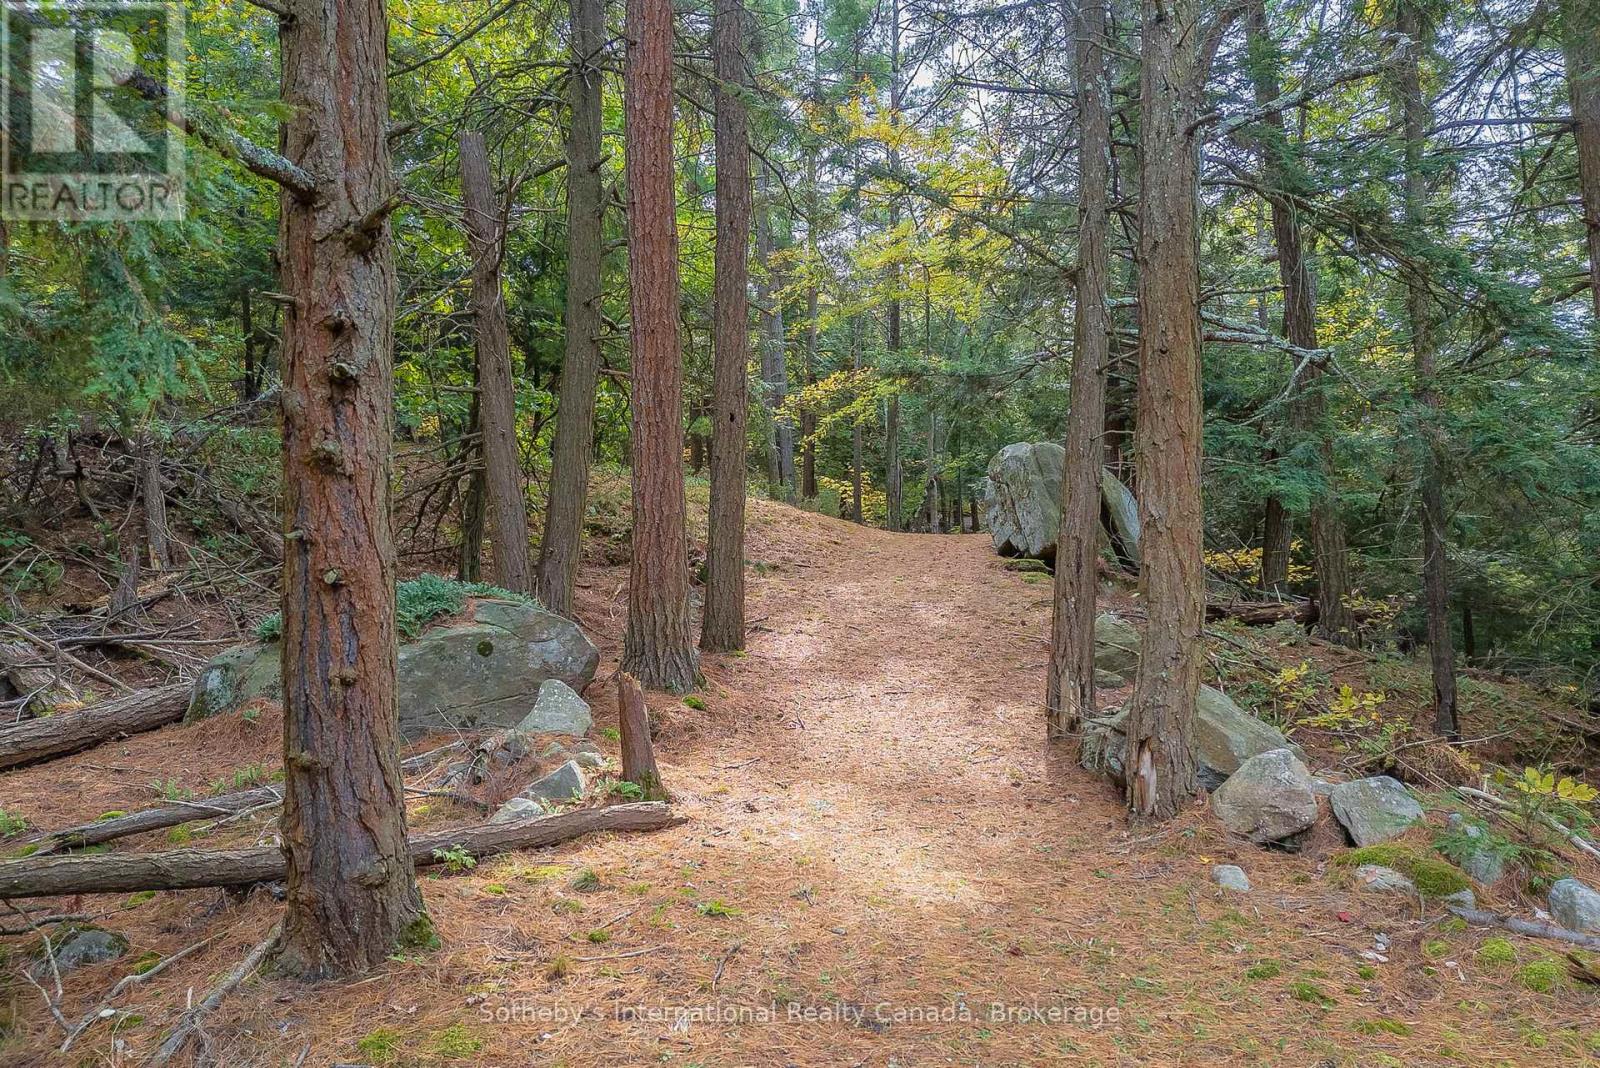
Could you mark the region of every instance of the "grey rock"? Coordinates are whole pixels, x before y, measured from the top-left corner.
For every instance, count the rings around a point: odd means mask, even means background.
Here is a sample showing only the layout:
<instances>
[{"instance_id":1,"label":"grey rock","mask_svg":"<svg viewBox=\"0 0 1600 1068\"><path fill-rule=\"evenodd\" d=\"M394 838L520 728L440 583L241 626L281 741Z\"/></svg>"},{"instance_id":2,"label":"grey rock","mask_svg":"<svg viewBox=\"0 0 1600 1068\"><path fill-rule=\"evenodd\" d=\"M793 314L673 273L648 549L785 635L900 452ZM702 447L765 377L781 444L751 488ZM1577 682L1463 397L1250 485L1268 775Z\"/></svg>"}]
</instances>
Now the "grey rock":
<instances>
[{"instance_id":1,"label":"grey rock","mask_svg":"<svg viewBox=\"0 0 1600 1068\"><path fill-rule=\"evenodd\" d=\"M1444 896L1441 900L1444 905L1452 905L1469 910L1476 909L1476 898L1474 892L1470 889L1464 889Z\"/></svg>"},{"instance_id":2,"label":"grey rock","mask_svg":"<svg viewBox=\"0 0 1600 1068\"><path fill-rule=\"evenodd\" d=\"M581 737L587 734L592 727L592 716L590 707L574 689L559 679L551 678L540 685L533 709L514 727L518 734L558 733Z\"/></svg>"},{"instance_id":3,"label":"grey rock","mask_svg":"<svg viewBox=\"0 0 1600 1068\"><path fill-rule=\"evenodd\" d=\"M991 459L984 488L988 527L996 551L1007 556L1054 560L1059 522L1060 487L1065 461L1065 449L1054 442L1019 442L1004 447ZM1119 546L1127 557L1137 559L1140 533L1137 504L1131 492L1108 471L1102 470L1102 493Z\"/></svg>"},{"instance_id":4,"label":"grey rock","mask_svg":"<svg viewBox=\"0 0 1600 1068\"><path fill-rule=\"evenodd\" d=\"M1464 819L1460 813L1452 813L1448 820L1449 826L1470 841L1470 846L1465 852L1451 858L1463 871L1480 884L1491 887L1505 876L1506 856L1491 847L1487 830L1479 824Z\"/></svg>"},{"instance_id":5,"label":"grey rock","mask_svg":"<svg viewBox=\"0 0 1600 1068\"><path fill-rule=\"evenodd\" d=\"M49 935L55 961L55 969L64 974L83 966L121 958L127 953L129 946L127 939L120 934L87 924L74 924L59 928ZM30 970L37 979L51 974L51 966L42 940L36 950L37 961Z\"/></svg>"},{"instance_id":6,"label":"grey rock","mask_svg":"<svg viewBox=\"0 0 1600 1068\"><path fill-rule=\"evenodd\" d=\"M1102 470L1102 498L1111 520L1111 526L1124 556L1135 561L1139 560L1141 531L1137 502L1131 491L1107 469Z\"/></svg>"},{"instance_id":7,"label":"grey rock","mask_svg":"<svg viewBox=\"0 0 1600 1068\"><path fill-rule=\"evenodd\" d=\"M1256 755L1245 761L1211 796L1211 808L1229 830L1259 844L1280 841L1305 831L1315 823L1318 811L1309 771L1301 760L1286 747Z\"/></svg>"},{"instance_id":8,"label":"grey rock","mask_svg":"<svg viewBox=\"0 0 1600 1068\"><path fill-rule=\"evenodd\" d=\"M1210 687L1202 686L1198 692L1195 731L1200 766L1199 779L1207 789L1215 790L1249 758L1276 749L1287 748L1297 759L1304 760L1304 752L1299 746L1287 741L1280 731L1246 712L1224 694ZM1127 713L1125 709L1111 716L1087 721L1081 750L1081 762L1085 768L1123 784L1123 761L1126 748L1125 729Z\"/></svg>"},{"instance_id":9,"label":"grey rock","mask_svg":"<svg viewBox=\"0 0 1600 1068\"><path fill-rule=\"evenodd\" d=\"M1247 875L1238 865L1214 865L1211 872L1213 881L1218 885L1226 889L1242 893L1247 893L1252 889Z\"/></svg>"},{"instance_id":10,"label":"grey rock","mask_svg":"<svg viewBox=\"0 0 1600 1068\"><path fill-rule=\"evenodd\" d=\"M569 802L582 796L587 784L581 767L576 760L569 760L556 769L530 784L517 796L533 801Z\"/></svg>"},{"instance_id":11,"label":"grey rock","mask_svg":"<svg viewBox=\"0 0 1600 1068\"><path fill-rule=\"evenodd\" d=\"M995 549L1003 555L1053 559L1059 522L1059 497L1066 450L1061 445L1051 442L1025 443L1008 444L988 464L986 487L987 523Z\"/></svg>"},{"instance_id":12,"label":"grey rock","mask_svg":"<svg viewBox=\"0 0 1600 1068\"><path fill-rule=\"evenodd\" d=\"M504 803L493 815L488 822L492 824L520 822L542 816L548 813L548 808L540 802L521 797L513 797Z\"/></svg>"},{"instance_id":13,"label":"grey rock","mask_svg":"<svg viewBox=\"0 0 1600 1068\"><path fill-rule=\"evenodd\" d=\"M1330 800L1335 815L1356 846L1363 847L1383 842L1396 837L1424 817L1423 809L1399 781L1389 776L1376 776L1339 784L1330 792Z\"/></svg>"},{"instance_id":14,"label":"grey rock","mask_svg":"<svg viewBox=\"0 0 1600 1068\"><path fill-rule=\"evenodd\" d=\"M1095 666L1097 671L1117 678L1115 685L1122 685L1134 678L1138 668L1140 653L1140 636L1134 626L1112 612L1097 614L1095 622Z\"/></svg>"},{"instance_id":15,"label":"grey rock","mask_svg":"<svg viewBox=\"0 0 1600 1068\"><path fill-rule=\"evenodd\" d=\"M1573 878L1565 878L1556 882L1551 888L1549 894L1549 910L1553 918L1562 926L1570 930L1587 933L1600 933L1600 892Z\"/></svg>"},{"instance_id":16,"label":"grey rock","mask_svg":"<svg viewBox=\"0 0 1600 1068\"><path fill-rule=\"evenodd\" d=\"M1399 872L1386 867L1374 865L1364 865L1357 868L1355 876L1364 889L1380 892L1399 893L1414 897L1418 891L1412 881Z\"/></svg>"},{"instance_id":17,"label":"grey rock","mask_svg":"<svg viewBox=\"0 0 1600 1068\"><path fill-rule=\"evenodd\" d=\"M1116 689L1127 685L1130 680L1116 673L1103 670L1097 668L1095 672L1095 683L1098 688Z\"/></svg>"},{"instance_id":18,"label":"grey rock","mask_svg":"<svg viewBox=\"0 0 1600 1068\"><path fill-rule=\"evenodd\" d=\"M584 750L576 753L573 759L583 768L593 770L604 768L607 764L606 756L598 752Z\"/></svg>"},{"instance_id":19,"label":"grey rock","mask_svg":"<svg viewBox=\"0 0 1600 1068\"><path fill-rule=\"evenodd\" d=\"M599 660L598 651L574 623L531 604L481 599L472 601L465 620L434 626L400 647L398 657L399 722L403 733L410 739L433 731L514 726L529 716L527 694L539 692L545 682L554 679L577 691L592 679ZM281 702L280 646L275 642L232 649L211 661L195 678L187 720L233 711L260 697ZM563 703L559 722L574 727L578 721L575 710Z\"/></svg>"}]
</instances>

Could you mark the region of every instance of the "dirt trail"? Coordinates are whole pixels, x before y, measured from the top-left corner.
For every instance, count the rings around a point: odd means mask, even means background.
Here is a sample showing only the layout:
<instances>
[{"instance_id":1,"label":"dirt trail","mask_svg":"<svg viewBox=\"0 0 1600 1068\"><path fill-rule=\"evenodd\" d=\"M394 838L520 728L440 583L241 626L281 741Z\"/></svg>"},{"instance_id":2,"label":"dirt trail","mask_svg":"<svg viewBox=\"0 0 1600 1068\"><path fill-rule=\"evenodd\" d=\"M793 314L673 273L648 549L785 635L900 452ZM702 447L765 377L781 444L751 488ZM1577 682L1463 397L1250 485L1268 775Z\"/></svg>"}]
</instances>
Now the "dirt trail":
<instances>
[{"instance_id":1,"label":"dirt trail","mask_svg":"<svg viewBox=\"0 0 1600 1068\"><path fill-rule=\"evenodd\" d=\"M666 733L660 763L689 824L665 833L582 842L547 854L501 858L423 882L444 949L401 961L367 982L310 990L260 983L233 998L209 1030L218 1064L290 1064L309 1040L306 1064L689 1065L1383 1064L1516 1063L1527 1055L1530 1028L1564 1052L1589 1040L1594 997L1537 995L1472 962L1476 933L1452 937L1448 964L1423 953L1438 931L1399 902L1353 896L1330 885L1311 862L1231 844L1196 812L1164 828L1129 830L1115 794L1044 742L1040 704L1049 584L1001 569L984 536L897 536L757 501L751 514L751 617L758 623L746 655L709 660L705 712L651 696ZM579 610L615 666L623 571L590 573ZM256 899L233 910L234 927L203 967L218 973L271 921L276 905ZM149 907L167 921L158 949L169 952L198 937L195 898L169 894ZM1225 898L1206 878L1211 863L1238 859L1257 888L1246 898ZM161 988L147 1029L175 1014L192 973ZM1380 929L1393 941L1389 962L1374 971L1360 956ZM614 722L607 685L589 688L602 724ZM109 1052L109 1033L85 1047Z\"/></svg>"}]
</instances>

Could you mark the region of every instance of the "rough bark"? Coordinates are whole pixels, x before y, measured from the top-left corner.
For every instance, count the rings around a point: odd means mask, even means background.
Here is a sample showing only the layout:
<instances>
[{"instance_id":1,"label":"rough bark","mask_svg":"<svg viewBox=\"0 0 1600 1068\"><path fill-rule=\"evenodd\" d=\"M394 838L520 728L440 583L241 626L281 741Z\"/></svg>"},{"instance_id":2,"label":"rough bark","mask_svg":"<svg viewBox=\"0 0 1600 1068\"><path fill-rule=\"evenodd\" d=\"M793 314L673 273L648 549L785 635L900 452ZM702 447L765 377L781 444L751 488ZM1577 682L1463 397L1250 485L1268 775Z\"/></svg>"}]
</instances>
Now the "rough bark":
<instances>
[{"instance_id":1,"label":"rough bark","mask_svg":"<svg viewBox=\"0 0 1600 1068\"><path fill-rule=\"evenodd\" d=\"M28 720L0 729L0 770L51 759L93 747L106 741L156 729L182 719L188 705L191 687L186 683L178 683L163 687L133 692L86 708Z\"/></svg>"},{"instance_id":2,"label":"rough bark","mask_svg":"<svg viewBox=\"0 0 1600 1068\"><path fill-rule=\"evenodd\" d=\"M759 171L758 194L760 204L755 223L757 259L761 266L756 289L760 316L762 397L771 423L771 435L767 441L769 493L775 498L791 498L794 490L794 427L782 410L787 397L788 385L785 324L779 292L782 288L772 266L777 244L773 228L770 171L764 163Z\"/></svg>"},{"instance_id":3,"label":"rough bark","mask_svg":"<svg viewBox=\"0 0 1600 1068\"><path fill-rule=\"evenodd\" d=\"M154 435L146 435L142 450L142 498L145 516L146 537L152 566L160 570L169 569L172 565L169 543L169 530L166 511L165 491L162 474L162 452L160 443Z\"/></svg>"},{"instance_id":4,"label":"rough bark","mask_svg":"<svg viewBox=\"0 0 1600 1068\"><path fill-rule=\"evenodd\" d=\"M715 72L716 229L713 302L713 378L711 476L705 592L700 647L708 651L726 652L743 648L745 640L744 528L746 499L745 446L749 354L748 243L752 210L752 196L747 108L747 65L743 42L745 12L742 0L717 0L712 31L712 48Z\"/></svg>"},{"instance_id":5,"label":"rough bark","mask_svg":"<svg viewBox=\"0 0 1600 1068\"><path fill-rule=\"evenodd\" d=\"M275 846L237 850L179 850L141 854L107 854L36 858L0 862L0 899L151 890L173 890L242 885L286 878L285 854ZM444 862L434 852L461 849L478 859L510 851L544 848L594 832L655 830L682 822L664 802L644 802L570 811L520 822L475 825L417 835L404 842L402 855L409 878L413 869Z\"/></svg>"},{"instance_id":6,"label":"rough bark","mask_svg":"<svg viewBox=\"0 0 1600 1068\"><path fill-rule=\"evenodd\" d=\"M1437 343L1429 273L1425 260L1414 259L1402 268L1412 337L1416 414L1420 439L1417 444L1421 488L1422 580L1428 649L1435 694L1435 730L1449 739L1458 737L1456 686L1446 552L1446 516L1443 492L1444 445L1440 423L1443 403L1437 382ZM1427 187L1424 165L1426 134L1432 123L1431 108L1422 89L1421 59L1427 27L1416 0L1402 0L1397 10L1396 29L1406 48L1398 69L1398 86L1403 117L1405 149L1404 223L1418 238L1426 232Z\"/></svg>"},{"instance_id":7,"label":"rough bark","mask_svg":"<svg viewBox=\"0 0 1600 1068\"><path fill-rule=\"evenodd\" d=\"M381 964L423 909L406 851L406 820L399 765L396 706L395 553L391 531L392 339L395 274L387 214L393 192L387 145L387 19L384 0L288 0L289 17L280 21L282 97L292 110L282 135L283 155L316 181L316 198L281 194L279 244L283 289L290 299L283 340L283 481L288 547L284 554L282 613L285 798L281 826L288 887L278 967L306 979L350 975Z\"/></svg>"},{"instance_id":8,"label":"rough bark","mask_svg":"<svg viewBox=\"0 0 1600 1068\"><path fill-rule=\"evenodd\" d=\"M1107 0L1081 0L1075 30L1076 97L1080 120L1078 259L1070 399L1054 582L1051 655L1047 668L1047 737L1054 739L1078 732L1084 719L1095 715L1094 626L1101 505L1101 438L1105 421L1107 365L1109 357L1107 188L1110 158L1110 91L1106 40L1108 9Z\"/></svg>"},{"instance_id":9,"label":"rough bark","mask_svg":"<svg viewBox=\"0 0 1600 1068\"><path fill-rule=\"evenodd\" d=\"M643 692L637 680L625 673L618 675L617 685L622 774L623 779L640 786L648 800L666 800L666 795L655 760L648 709Z\"/></svg>"},{"instance_id":10,"label":"rough bark","mask_svg":"<svg viewBox=\"0 0 1600 1068\"><path fill-rule=\"evenodd\" d=\"M1274 494L1267 498L1263 511L1262 554L1260 572L1260 587L1268 593L1282 593L1287 585L1289 562L1293 532L1290 517L1280 498Z\"/></svg>"},{"instance_id":11,"label":"rough bark","mask_svg":"<svg viewBox=\"0 0 1600 1068\"><path fill-rule=\"evenodd\" d=\"M1561 7L1564 52L1567 71L1569 95L1577 148L1580 201L1590 268L1590 289L1594 312L1591 328L1600 349L1600 7L1591 0L1563 0Z\"/></svg>"},{"instance_id":12,"label":"rough bark","mask_svg":"<svg viewBox=\"0 0 1600 1068\"><path fill-rule=\"evenodd\" d=\"M482 549L485 533L487 505L486 477L479 445L481 426L479 394L475 392L470 403L468 422L468 442L461 451L461 458L472 466L462 504L462 530L458 556L458 578L465 582L476 582L481 580ZM479 379L475 360L474 378L475 386Z\"/></svg>"},{"instance_id":13,"label":"rough bark","mask_svg":"<svg viewBox=\"0 0 1600 1068\"><path fill-rule=\"evenodd\" d=\"M903 530L903 471L900 453L900 400L897 392L890 395L886 419L885 450L885 488L887 508L887 528L891 531ZM890 95L890 124L898 127L902 102L900 0L891 0ZM890 298L886 307L887 325L886 346L891 367L898 364L902 332L899 275L898 267L890 266ZM889 208L891 230L900 223L901 207L898 196L891 195ZM887 153L891 172L898 173L900 169L900 155L897 143L892 141Z\"/></svg>"},{"instance_id":14,"label":"rough bark","mask_svg":"<svg viewBox=\"0 0 1600 1068\"><path fill-rule=\"evenodd\" d=\"M458 138L465 227L472 261L470 302L474 318L478 396L479 440L496 584L508 591L536 594L530 561L527 511L516 431L516 386L510 356L510 339L505 310L500 268L504 213L493 189L487 149L481 132L463 130Z\"/></svg>"},{"instance_id":15,"label":"rough bark","mask_svg":"<svg viewBox=\"0 0 1600 1068\"><path fill-rule=\"evenodd\" d=\"M581 540L594 438L595 403L601 356L600 349L604 202L600 170L602 163L602 81L601 54L606 38L604 0L570 0L571 63L568 90L571 117L566 150L568 250L564 356L546 516L538 566L539 598L549 610L570 617L581 552Z\"/></svg>"},{"instance_id":16,"label":"rough bark","mask_svg":"<svg viewBox=\"0 0 1600 1068\"><path fill-rule=\"evenodd\" d=\"M1197 791L1193 725L1202 651L1203 589L1201 477L1200 323L1198 293L1198 149L1195 123L1205 78L1207 47L1200 19L1206 8L1199 0L1143 0L1141 51L1141 196L1139 230L1139 387L1136 440L1139 503L1142 528L1140 586L1148 618L1127 726L1128 803L1136 816L1171 818Z\"/></svg>"},{"instance_id":17,"label":"rough bark","mask_svg":"<svg viewBox=\"0 0 1600 1068\"><path fill-rule=\"evenodd\" d=\"M1323 364L1310 360L1291 386L1295 397L1289 415L1295 430L1314 436L1320 483L1312 498L1309 527L1320 608L1317 633L1329 640L1352 646L1359 638L1348 602L1350 592L1347 548L1336 496L1332 430L1327 418ZM1282 335L1297 348L1314 351L1318 346L1315 280L1305 258L1303 235L1295 209L1287 197L1270 200L1270 214L1283 297ZM1285 189L1292 180L1292 161L1282 112L1274 110L1264 118L1263 153L1269 188ZM1255 76L1257 104L1265 104L1281 96L1276 59L1261 66ZM1264 5L1257 3L1250 12L1249 31L1257 51L1273 49ZM1284 523L1282 574L1268 574L1266 551L1263 555L1263 587L1272 590L1280 588L1287 576L1288 528Z\"/></svg>"},{"instance_id":18,"label":"rough bark","mask_svg":"<svg viewBox=\"0 0 1600 1068\"><path fill-rule=\"evenodd\" d=\"M852 492L850 507L852 520L859 524L864 521L863 502L864 434L862 421L858 418L852 421L851 450L851 470ZM859 373L862 367L859 319L851 318L851 362L852 370Z\"/></svg>"},{"instance_id":19,"label":"rough bark","mask_svg":"<svg viewBox=\"0 0 1600 1068\"><path fill-rule=\"evenodd\" d=\"M625 102L632 366L632 484L633 528L628 620L621 666L648 687L682 693L694 687L699 670L689 620L682 426L682 360L678 330L679 290L673 143L673 24L670 0L627 0Z\"/></svg>"}]
</instances>

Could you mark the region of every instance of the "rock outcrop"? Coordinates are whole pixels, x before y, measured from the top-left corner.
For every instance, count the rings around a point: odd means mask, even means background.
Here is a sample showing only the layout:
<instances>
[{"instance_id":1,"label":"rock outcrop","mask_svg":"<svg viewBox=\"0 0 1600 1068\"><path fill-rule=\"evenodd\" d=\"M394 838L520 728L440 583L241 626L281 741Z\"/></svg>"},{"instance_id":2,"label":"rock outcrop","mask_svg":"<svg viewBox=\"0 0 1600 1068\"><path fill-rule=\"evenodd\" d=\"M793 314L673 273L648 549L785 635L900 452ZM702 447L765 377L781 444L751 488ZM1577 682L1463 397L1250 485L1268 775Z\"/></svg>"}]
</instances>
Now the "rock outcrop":
<instances>
[{"instance_id":1,"label":"rock outcrop","mask_svg":"<svg viewBox=\"0 0 1600 1068\"><path fill-rule=\"evenodd\" d=\"M600 658L597 649L574 623L532 604L490 599L471 600L461 618L434 625L399 648L398 682L400 727L408 738L434 731L521 725L542 707L550 712L550 724L527 723L526 730L582 734L588 727L586 706L581 714L559 691L548 695L542 687L552 679L564 684L572 699L592 679ZM281 701L280 648L276 641L235 648L213 659L195 678L187 720L232 711L258 699Z\"/></svg>"},{"instance_id":2,"label":"rock outcrop","mask_svg":"<svg viewBox=\"0 0 1600 1068\"><path fill-rule=\"evenodd\" d=\"M1054 560L1060 515L1059 505L1066 450L1054 442L1018 442L1001 449L989 462L985 487L987 524L996 551L1005 556ZM1131 492L1107 470L1102 470L1102 499L1110 519L1110 531L1122 560L1137 565L1140 530L1137 504Z\"/></svg>"}]
</instances>

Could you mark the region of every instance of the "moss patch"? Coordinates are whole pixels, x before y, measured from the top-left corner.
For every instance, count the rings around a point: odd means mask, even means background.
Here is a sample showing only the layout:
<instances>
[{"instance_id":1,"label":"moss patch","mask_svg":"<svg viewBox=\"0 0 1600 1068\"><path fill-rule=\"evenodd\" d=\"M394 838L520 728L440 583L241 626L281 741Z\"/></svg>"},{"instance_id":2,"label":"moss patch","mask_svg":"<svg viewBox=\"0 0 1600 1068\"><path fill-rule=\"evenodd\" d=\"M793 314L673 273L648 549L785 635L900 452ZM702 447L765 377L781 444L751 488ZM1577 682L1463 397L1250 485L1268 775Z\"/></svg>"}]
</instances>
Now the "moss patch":
<instances>
[{"instance_id":1,"label":"moss patch","mask_svg":"<svg viewBox=\"0 0 1600 1068\"><path fill-rule=\"evenodd\" d=\"M1410 846L1392 842L1344 851L1333 858L1332 864L1342 867L1353 868L1368 865L1382 866L1398 871L1412 881L1425 898L1441 898L1471 888L1471 882L1461 870L1448 862L1428 855Z\"/></svg>"},{"instance_id":2,"label":"moss patch","mask_svg":"<svg viewBox=\"0 0 1600 1068\"><path fill-rule=\"evenodd\" d=\"M483 583L465 583L426 574L398 584L396 602L396 624L402 638L415 638L433 621L460 613L469 598L480 597L529 604L536 603L528 596ZM274 613L263 620L256 629L256 636L263 641L277 641L281 636L282 627L281 614Z\"/></svg>"},{"instance_id":3,"label":"moss patch","mask_svg":"<svg viewBox=\"0 0 1600 1068\"><path fill-rule=\"evenodd\" d=\"M397 948L408 950L431 951L441 948L442 943L428 914L425 911L403 929L397 942Z\"/></svg>"}]
</instances>

